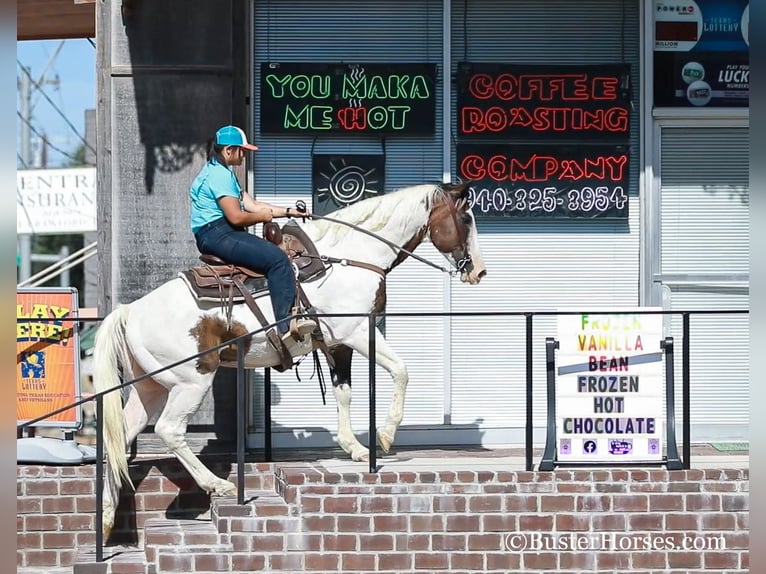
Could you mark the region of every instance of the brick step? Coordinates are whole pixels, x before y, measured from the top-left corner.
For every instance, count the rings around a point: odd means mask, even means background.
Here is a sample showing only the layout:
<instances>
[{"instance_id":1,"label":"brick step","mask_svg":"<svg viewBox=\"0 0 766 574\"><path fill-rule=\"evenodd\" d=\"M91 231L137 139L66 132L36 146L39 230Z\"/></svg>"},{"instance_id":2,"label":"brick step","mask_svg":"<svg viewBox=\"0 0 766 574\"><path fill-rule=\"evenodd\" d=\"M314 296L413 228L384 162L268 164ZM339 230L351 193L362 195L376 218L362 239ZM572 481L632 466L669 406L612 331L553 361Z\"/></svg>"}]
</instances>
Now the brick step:
<instances>
[{"instance_id":1,"label":"brick step","mask_svg":"<svg viewBox=\"0 0 766 574\"><path fill-rule=\"evenodd\" d=\"M146 562L155 568L157 572L164 570L171 572L178 572L178 565L187 563L189 559L198 554L215 553L228 553L231 549L231 545L223 542L216 526L208 520L168 519L148 519L144 527L144 545ZM186 572L192 571L187 568Z\"/></svg>"},{"instance_id":2,"label":"brick step","mask_svg":"<svg viewBox=\"0 0 766 574\"><path fill-rule=\"evenodd\" d=\"M220 542L218 531L213 523L208 520L151 518L147 520L144 527L145 537L145 548L152 546L165 546L169 545L180 546L215 545Z\"/></svg>"},{"instance_id":3,"label":"brick step","mask_svg":"<svg viewBox=\"0 0 766 574\"><path fill-rule=\"evenodd\" d=\"M155 557L154 564L157 574L165 574L181 572L194 573L211 571L220 572L231 572L231 558L232 546L228 544L215 544L217 545L167 546L156 547L154 553ZM149 549L146 553L149 557Z\"/></svg>"},{"instance_id":4,"label":"brick step","mask_svg":"<svg viewBox=\"0 0 766 574\"><path fill-rule=\"evenodd\" d=\"M73 574L156 574L154 568L150 568L146 561L144 549L131 546L112 546L103 548L103 562L96 562L96 553L95 546L84 546L79 548L76 560L71 569Z\"/></svg>"},{"instance_id":5,"label":"brick step","mask_svg":"<svg viewBox=\"0 0 766 574\"><path fill-rule=\"evenodd\" d=\"M211 522L221 534L250 533L282 533L295 532L300 529L300 520L297 516L297 510L294 505L287 504L284 499L273 491L246 491L245 496L245 504L241 505L237 504L236 497L216 497L211 500Z\"/></svg>"},{"instance_id":6,"label":"brick step","mask_svg":"<svg viewBox=\"0 0 766 574\"><path fill-rule=\"evenodd\" d=\"M236 497L211 497L209 518L185 519L148 518L143 527L143 548L131 547L104 547L104 562L95 564L95 547L81 549L72 574L153 574L221 572L250 572L273 567L293 568L295 559L291 554L318 550L318 536L307 537L301 534L301 519L296 516L297 509L274 490L248 489L245 493L245 503L239 506ZM270 558L262 553L278 553L272 565Z\"/></svg>"}]
</instances>

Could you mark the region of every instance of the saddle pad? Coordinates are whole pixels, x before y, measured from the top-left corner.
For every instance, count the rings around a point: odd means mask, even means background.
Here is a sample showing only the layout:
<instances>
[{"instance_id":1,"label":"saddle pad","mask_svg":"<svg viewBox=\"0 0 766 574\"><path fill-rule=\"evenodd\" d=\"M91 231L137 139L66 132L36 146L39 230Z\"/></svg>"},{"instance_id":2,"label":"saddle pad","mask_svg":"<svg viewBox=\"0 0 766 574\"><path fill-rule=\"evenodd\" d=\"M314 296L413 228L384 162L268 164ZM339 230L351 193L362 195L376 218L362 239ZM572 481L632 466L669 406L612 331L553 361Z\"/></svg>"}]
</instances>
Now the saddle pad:
<instances>
[{"instance_id":1,"label":"saddle pad","mask_svg":"<svg viewBox=\"0 0 766 574\"><path fill-rule=\"evenodd\" d=\"M203 287L199 286L195 280L195 276L192 270L186 270L178 273L179 277L185 282L192 293L196 298L203 301L220 302L222 297L227 300L230 293L228 284L220 288L217 284L207 285ZM243 283L254 298L268 291L267 281L265 277L248 277ZM244 302L244 298L239 292L235 285L231 286L234 304Z\"/></svg>"}]
</instances>

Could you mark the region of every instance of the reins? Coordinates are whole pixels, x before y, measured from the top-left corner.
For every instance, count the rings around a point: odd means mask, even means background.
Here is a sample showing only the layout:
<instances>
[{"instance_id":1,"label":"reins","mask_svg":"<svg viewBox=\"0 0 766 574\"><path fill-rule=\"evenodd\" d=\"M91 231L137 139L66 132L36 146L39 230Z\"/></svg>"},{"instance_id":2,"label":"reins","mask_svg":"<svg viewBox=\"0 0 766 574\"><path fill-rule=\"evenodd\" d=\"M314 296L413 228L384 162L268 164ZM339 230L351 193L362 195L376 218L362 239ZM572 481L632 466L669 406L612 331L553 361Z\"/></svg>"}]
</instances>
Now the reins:
<instances>
[{"instance_id":1,"label":"reins","mask_svg":"<svg viewBox=\"0 0 766 574\"><path fill-rule=\"evenodd\" d=\"M410 256L436 269L449 274L450 276L454 276L460 273L465 264L459 265L459 269L449 270L426 259L417 255L410 251L402 247L397 245L391 241L376 234L351 223L326 216L322 216L315 214L311 214L310 218L315 219L323 219L335 223L345 225L355 230L370 236L409 256ZM330 258L322 255L320 259L328 261L332 260L339 263L343 264L344 260L348 264L352 264L350 260Z\"/></svg>"}]
</instances>

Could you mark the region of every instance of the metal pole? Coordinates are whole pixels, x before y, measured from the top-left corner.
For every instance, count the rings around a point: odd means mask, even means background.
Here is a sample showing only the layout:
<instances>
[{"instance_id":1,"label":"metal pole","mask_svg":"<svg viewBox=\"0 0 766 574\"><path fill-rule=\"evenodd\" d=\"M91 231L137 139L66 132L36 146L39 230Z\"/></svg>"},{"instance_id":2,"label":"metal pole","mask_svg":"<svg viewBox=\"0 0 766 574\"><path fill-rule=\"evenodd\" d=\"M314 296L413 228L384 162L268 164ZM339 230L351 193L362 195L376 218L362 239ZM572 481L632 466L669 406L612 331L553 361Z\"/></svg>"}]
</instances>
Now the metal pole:
<instances>
[{"instance_id":1,"label":"metal pole","mask_svg":"<svg viewBox=\"0 0 766 574\"><path fill-rule=\"evenodd\" d=\"M95 518L96 540L96 562L103 562L103 508L104 472L103 418L103 395L96 396L96 421L97 425L96 462L96 514Z\"/></svg>"},{"instance_id":2,"label":"metal pole","mask_svg":"<svg viewBox=\"0 0 766 574\"><path fill-rule=\"evenodd\" d=\"M676 470L684 468L684 463L679 460L677 446L675 415L675 389L674 366L674 341L673 337L666 337L661 343L661 347L665 355L666 402L666 437L667 453L666 458L667 462L666 467L670 470Z\"/></svg>"},{"instance_id":3,"label":"metal pole","mask_svg":"<svg viewBox=\"0 0 766 574\"><path fill-rule=\"evenodd\" d=\"M31 123L30 112L31 90L31 70L27 67L22 67L22 72L20 78L20 104L22 121L22 125L19 126L21 131L21 141L19 153L23 164L22 169L29 169L31 156ZM28 278L31 274L32 267L31 262L31 234L22 234L18 236L20 262L19 273L19 280L23 281Z\"/></svg>"},{"instance_id":4,"label":"metal pole","mask_svg":"<svg viewBox=\"0 0 766 574\"><path fill-rule=\"evenodd\" d=\"M264 373L264 457L266 462L272 462L272 423L271 406L272 402L271 391L271 369L267 367Z\"/></svg>"},{"instance_id":5,"label":"metal pole","mask_svg":"<svg viewBox=\"0 0 766 574\"><path fill-rule=\"evenodd\" d=\"M526 314L526 442L525 446L526 466L526 471L531 471L533 467L533 356L533 316L530 314Z\"/></svg>"},{"instance_id":6,"label":"metal pole","mask_svg":"<svg viewBox=\"0 0 766 574\"><path fill-rule=\"evenodd\" d=\"M22 72L20 78L20 89L21 93L20 100L20 112L22 117L21 136L21 142L19 151L24 168L30 167L31 151L30 105L31 97L31 81L30 83L31 69L28 67L22 67Z\"/></svg>"},{"instance_id":7,"label":"metal pole","mask_svg":"<svg viewBox=\"0 0 766 574\"><path fill-rule=\"evenodd\" d=\"M376 366L375 358L376 354L376 329L375 314L371 313L368 318L369 340L369 441L369 472L373 473L377 472L377 465L376 456L377 452L376 431Z\"/></svg>"},{"instance_id":8,"label":"metal pole","mask_svg":"<svg viewBox=\"0 0 766 574\"><path fill-rule=\"evenodd\" d=\"M557 439L556 412L556 393L555 350L559 348L559 342L551 337L546 337L546 372L547 394L547 426L545 448L538 469L542 471L550 471L554 470L558 458Z\"/></svg>"},{"instance_id":9,"label":"metal pole","mask_svg":"<svg viewBox=\"0 0 766 574\"><path fill-rule=\"evenodd\" d=\"M683 463L685 470L690 468L691 439L690 434L690 316L689 312L683 312L683 319L682 361L682 405L683 447Z\"/></svg>"},{"instance_id":10,"label":"metal pole","mask_svg":"<svg viewBox=\"0 0 766 574\"><path fill-rule=\"evenodd\" d=\"M70 286L70 275L69 268L65 267L60 277L60 286L65 287ZM60 260L64 260L68 259L69 255L69 247L65 245L61 247L59 252Z\"/></svg>"},{"instance_id":11,"label":"metal pole","mask_svg":"<svg viewBox=\"0 0 766 574\"><path fill-rule=\"evenodd\" d=\"M245 411L246 407L245 386L244 355L244 346L243 337L237 340L237 448L237 500L239 505L244 505L244 489L245 437L246 420Z\"/></svg>"}]
</instances>

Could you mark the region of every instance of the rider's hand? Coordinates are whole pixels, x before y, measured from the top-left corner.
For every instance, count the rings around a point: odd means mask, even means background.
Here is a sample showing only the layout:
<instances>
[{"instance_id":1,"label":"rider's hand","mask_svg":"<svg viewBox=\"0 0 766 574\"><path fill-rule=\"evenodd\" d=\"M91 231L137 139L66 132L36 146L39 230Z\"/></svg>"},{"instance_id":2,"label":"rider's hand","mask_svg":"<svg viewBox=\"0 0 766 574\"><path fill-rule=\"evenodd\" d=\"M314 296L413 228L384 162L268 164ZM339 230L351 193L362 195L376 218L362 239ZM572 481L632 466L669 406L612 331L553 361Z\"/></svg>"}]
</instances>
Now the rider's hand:
<instances>
[{"instance_id":1,"label":"rider's hand","mask_svg":"<svg viewBox=\"0 0 766 574\"><path fill-rule=\"evenodd\" d=\"M295 212L296 211L299 217L304 218L310 218L311 214L307 207L305 202L301 200L296 202Z\"/></svg>"}]
</instances>

